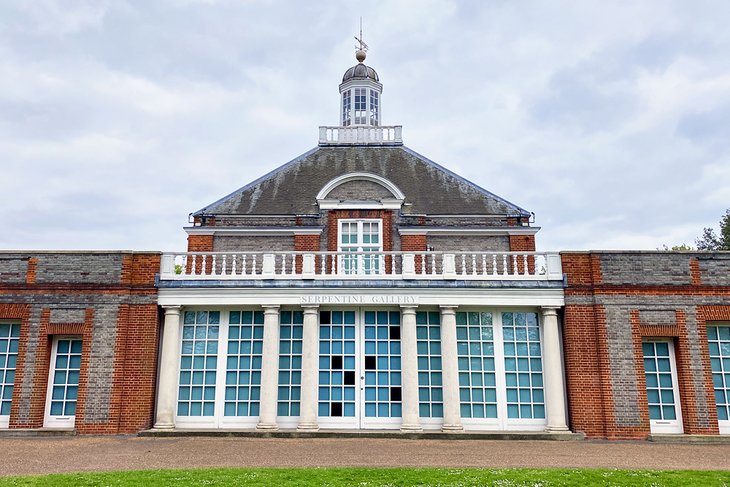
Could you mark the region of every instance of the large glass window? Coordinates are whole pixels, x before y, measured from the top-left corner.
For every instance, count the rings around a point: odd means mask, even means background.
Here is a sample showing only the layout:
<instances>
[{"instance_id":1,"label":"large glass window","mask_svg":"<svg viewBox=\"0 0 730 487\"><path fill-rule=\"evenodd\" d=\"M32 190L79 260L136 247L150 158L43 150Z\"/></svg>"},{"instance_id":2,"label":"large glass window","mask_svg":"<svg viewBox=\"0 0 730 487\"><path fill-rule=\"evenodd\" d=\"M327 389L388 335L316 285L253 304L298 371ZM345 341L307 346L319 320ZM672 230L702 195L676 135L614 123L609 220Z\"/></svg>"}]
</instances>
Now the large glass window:
<instances>
[{"instance_id":1,"label":"large glass window","mask_svg":"<svg viewBox=\"0 0 730 487\"><path fill-rule=\"evenodd\" d=\"M505 370L507 413L507 418L528 418L541 419L545 418L544 394L539 324L537 313L511 312L502 312L502 318Z\"/></svg>"},{"instance_id":2,"label":"large glass window","mask_svg":"<svg viewBox=\"0 0 730 487\"><path fill-rule=\"evenodd\" d=\"M339 220L339 251L346 254L340 256L339 261L340 272L346 274L379 274L384 273L384 265L385 261L382 255L382 225L380 219L370 219L366 220Z\"/></svg>"},{"instance_id":3,"label":"large glass window","mask_svg":"<svg viewBox=\"0 0 730 487\"><path fill-rule=\"evenodd\" d=\"M365 353L364 357L365 381L365 417L389 418L402 416L401 352L400 329L400 312L374 311L365 311L364 315L365 323Z\"/></svg>"},{"instance_id":4,"label":"large glass window","mask_svg":"<svg viewBox=\"0 0 730 487\"><path fill-rule=\"evenodd\" d=\"M264 326L264 315L262 311L231 311L229 315L224 412L224 416L259 416L262 359Z\"/></svg>"},{"instance_id":5,"label":"large glass window","mask_svg":"<svg viewBox=\"0 0 730 487\"><path fill-rule=\"evenodd\" d=\"M680 409L678 399L678 393L673 344L669 341L646 341L642 345L648 406L652 432L682 432Z\"/></svg>"},{"instance_id":6,"label":"large glass window","mask_svg":"<svg viewBox=\"0 0 730 487\"><path fill-rule=\"evenodd\" d=\"M20 333L20 324L16 323L0 323L0 416L9 416L10 414L12 397L13 393ZM5 427L8 425L0 422L0 426Z\"/></svg>"},{"instance_id":7,"label":"large glass window","mask_svg":"<svg viewBox=\"0 0 730 487\"><path fill-rule=\"evenodd\" d=\"M318 414L323 417L355 417L356 369L355 311L320 311L319 369Z\"/></svg>"},{"instance_id":8,"label":"large glass window","mask_svg":"<svg viewBox=\"0 0 730 487\"><path fill-rule=\"evenodd\" d=\"M457 343L461 413L462 418L498 418L496 385L494 337L492 313L482 312L458 312L456 316L457 332Z\"/></svg>"},{"instance_id":9,"label":"large glass window","mask_svg":"<svg viewBox=\"0 0 730 487\"><path fill-rule=\"evenodd\" d=\"M178 416L213 416L215 409L215 399L217 356L219 333L220 313L216 311L185 311L183 319L183 323L177 412Z\"/></svg>"},{"instance_id":10,"label":"large glass window","mask_svg":"<svg viewBox=\"0 0 730 487\"><path fill-rule=\"evenodd\" d=\"M707 331L709 350L712 372L713 383L718 420L720 421L720 429L722 434L730 434L730 324L718 326L708 326Z\"/></svg>"},{"instance_id":11,"label":"large glass window","mask_svg":"<svg viewBox=\"0 0 730 487\"><path fill-rule=\"evenodd\" d=\"M416 320L418 373L419 395L419 415L424 418L443 417L442 361L441 350L440 323L440 314L436 312L416 312Z\"/></svg>"},{"instance_id":12,"label":"large glass window","mask_svg":"<svg viewBox=\"0 0 730 487\"><path fill-rule=\"evenodd\" d=\"M279 376L278 399L278 408L277 415L282 416L299 416L300 411L302 353L303 319L303 311L281 311L280 316Z\"/></svg>"}]
</instances>

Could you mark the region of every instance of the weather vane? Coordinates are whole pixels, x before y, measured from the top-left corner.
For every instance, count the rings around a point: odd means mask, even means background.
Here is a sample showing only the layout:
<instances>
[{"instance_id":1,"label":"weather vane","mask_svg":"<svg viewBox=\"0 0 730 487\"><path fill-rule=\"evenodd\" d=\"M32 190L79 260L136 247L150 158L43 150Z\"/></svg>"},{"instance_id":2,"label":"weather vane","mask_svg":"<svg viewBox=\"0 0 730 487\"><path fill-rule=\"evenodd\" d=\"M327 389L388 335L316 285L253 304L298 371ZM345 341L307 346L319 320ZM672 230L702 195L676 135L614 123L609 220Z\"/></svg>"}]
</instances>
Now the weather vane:
<instances>
[{"instance_id":1,"label":"weather vane","mask_svg":"<svg viewBox=\"0 0 730 487\"><path fill-rule=\"evenodd\" d=\"M360 51L367 52L368 48L367 44L361 39L363 39L362 26L362 17L360 17L360 28L359 37L355 35L355 39L359 44L360 45L355 47Z\"/></svg>"}]
</instances>

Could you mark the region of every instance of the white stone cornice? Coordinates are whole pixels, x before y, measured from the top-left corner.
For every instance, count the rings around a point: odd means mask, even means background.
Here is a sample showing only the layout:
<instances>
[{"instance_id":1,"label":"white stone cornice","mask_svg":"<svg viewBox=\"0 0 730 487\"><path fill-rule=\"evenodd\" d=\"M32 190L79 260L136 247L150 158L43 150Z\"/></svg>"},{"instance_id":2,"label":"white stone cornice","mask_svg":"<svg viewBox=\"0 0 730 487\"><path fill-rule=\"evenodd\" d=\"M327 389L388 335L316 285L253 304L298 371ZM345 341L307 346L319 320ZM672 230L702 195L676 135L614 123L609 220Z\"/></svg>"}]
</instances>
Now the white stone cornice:
<instances>
[{"instance_id":1,"label":"white stone cornice","mask_svg":"<svg viewBox=\"0 0 730 487\"><path fill-rule=\"evenodd\" d=\"M318 201L319 208L324 210L335 209L401 209L404 200L392 199L384 199L380 201L345 201L324 199Z\"/></svg>"},{"instance_id":2,"label":"white stone cornice","mask_svg":"<svg viewBox=\"0 0 730 487\"><path fill-rule=\"evenodd\" d=\"M319 235L323 232L323 228L319 227L272 227L262 228L250 227L246 228L236 227L183 227L188 235L207 235L230 236L280 236L303 235Z\"/></svg>"},{"instance_id":3,"label":"white stone cornice","mask_svg":"<svg viewBox=\"0 0 730 487\"><path fill-rule=\"evenodd\" d=\"M521 235L534 235L539 231L541 227L529 227L508 226L504 227L482 228L446 227L416 227L398 228L399 235L429 235L478 236L498 236Z\"/></svg>"}]
</instances>

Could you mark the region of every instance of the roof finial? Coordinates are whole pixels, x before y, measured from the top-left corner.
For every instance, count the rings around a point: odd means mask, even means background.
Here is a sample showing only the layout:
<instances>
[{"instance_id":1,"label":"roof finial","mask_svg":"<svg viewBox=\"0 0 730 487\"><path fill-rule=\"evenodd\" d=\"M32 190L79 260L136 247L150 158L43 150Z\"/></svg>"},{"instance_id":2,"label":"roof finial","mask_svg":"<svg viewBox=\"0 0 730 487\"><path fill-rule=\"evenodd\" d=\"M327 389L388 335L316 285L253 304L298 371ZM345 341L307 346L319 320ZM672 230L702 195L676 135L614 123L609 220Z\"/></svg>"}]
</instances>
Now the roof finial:
<instances>
[{"instance_id":1,"label":"roof finial","mask_svg":"<svg viewBox=\"0 0 730 487\"><path fill-rule=\"evenodd\" d=\"M359 37L355 36L356 41L358 42L359 46L356 46L357 49L356 54L356 58L359 63L363 63L366 57L366 53L368 49L367 44L363 41L362 26L362 17L360 17L360 30Z\"/></svg>"}]
</instances>

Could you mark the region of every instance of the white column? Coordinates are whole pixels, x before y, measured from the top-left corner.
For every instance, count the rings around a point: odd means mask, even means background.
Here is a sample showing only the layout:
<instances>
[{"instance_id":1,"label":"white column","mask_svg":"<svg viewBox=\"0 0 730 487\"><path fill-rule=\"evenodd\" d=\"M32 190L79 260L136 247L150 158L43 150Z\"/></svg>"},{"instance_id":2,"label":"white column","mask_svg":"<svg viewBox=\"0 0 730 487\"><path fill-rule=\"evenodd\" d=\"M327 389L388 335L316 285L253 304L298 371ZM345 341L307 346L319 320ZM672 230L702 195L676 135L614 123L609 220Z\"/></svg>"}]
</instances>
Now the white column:
<instances>
[{"instance_id":1,"label":"white column","mask_svg":"<svg viewBox=\"0 0 730 487\"><path fill-rule=\"evenodd\" d=\"M179 338L180 318L180 306L163 306L165 312L160 363L160 372L158 386L157 409L154 429L172 429L176 426L174 420L177 394L180 342Z\"/></svg>"},{"instance_id":2,"label":"white column","mask_svg":"<svg viewBox=\"0 0 730 487\"><path fill-rule=\"evenodd\" d=\"M461 423L459 386L458 377L458 361L455 314L457 306L441 306L441 334L442 368L443 396L444 414L443 431L462 431L463 427Z\"/></svg>"},{"instance_id":3,"label":"white column","mask_svg":"<svg viewBox=\"0 0 730 487\"><path fill-rule=\"evenodd\" d=\"M276 421L277 411L278 387L279 337L279 305L265 305L264 310L264 328L261 381L260 412L259 421L255 429L262 430L277 430L278 426Z\"/></svg>"},{"instance_id":4,"label":"white column","mask_svg":"<svg viewBox=\"0 0 730 487\"><path fill-rule=\"evenodd\" d=\"M560 336L556 308L544 307L542 311L543 325L543 353L547 424L547 432L562 432L569 431L566 421L565 398L561 357L560 350Z\"/></svg>"},{"instance_id":5,"label":"white column","mask_svg":"<svg viewBox=\"0 0 730 487\"><path fill-rule=\"evenodd\" d=\"M419 416L418 379L417 345L416 328L416 306L401 306L401 348L402 380L402 419L401 432L422 432Z\"/></svg>"},{"instance_id":6,"label":"white column","mask_svg":"<svg viewBox=\"0 0 730 487\"><path fill-rule=\"evenodd\" d=\"M317 422L318 382L318 346L319 341L318 324L318 305L305 305L303 313L302 364L300 407L300 416L297 431L318 431L319 427Z\"/></svg>"}]
</instances>

